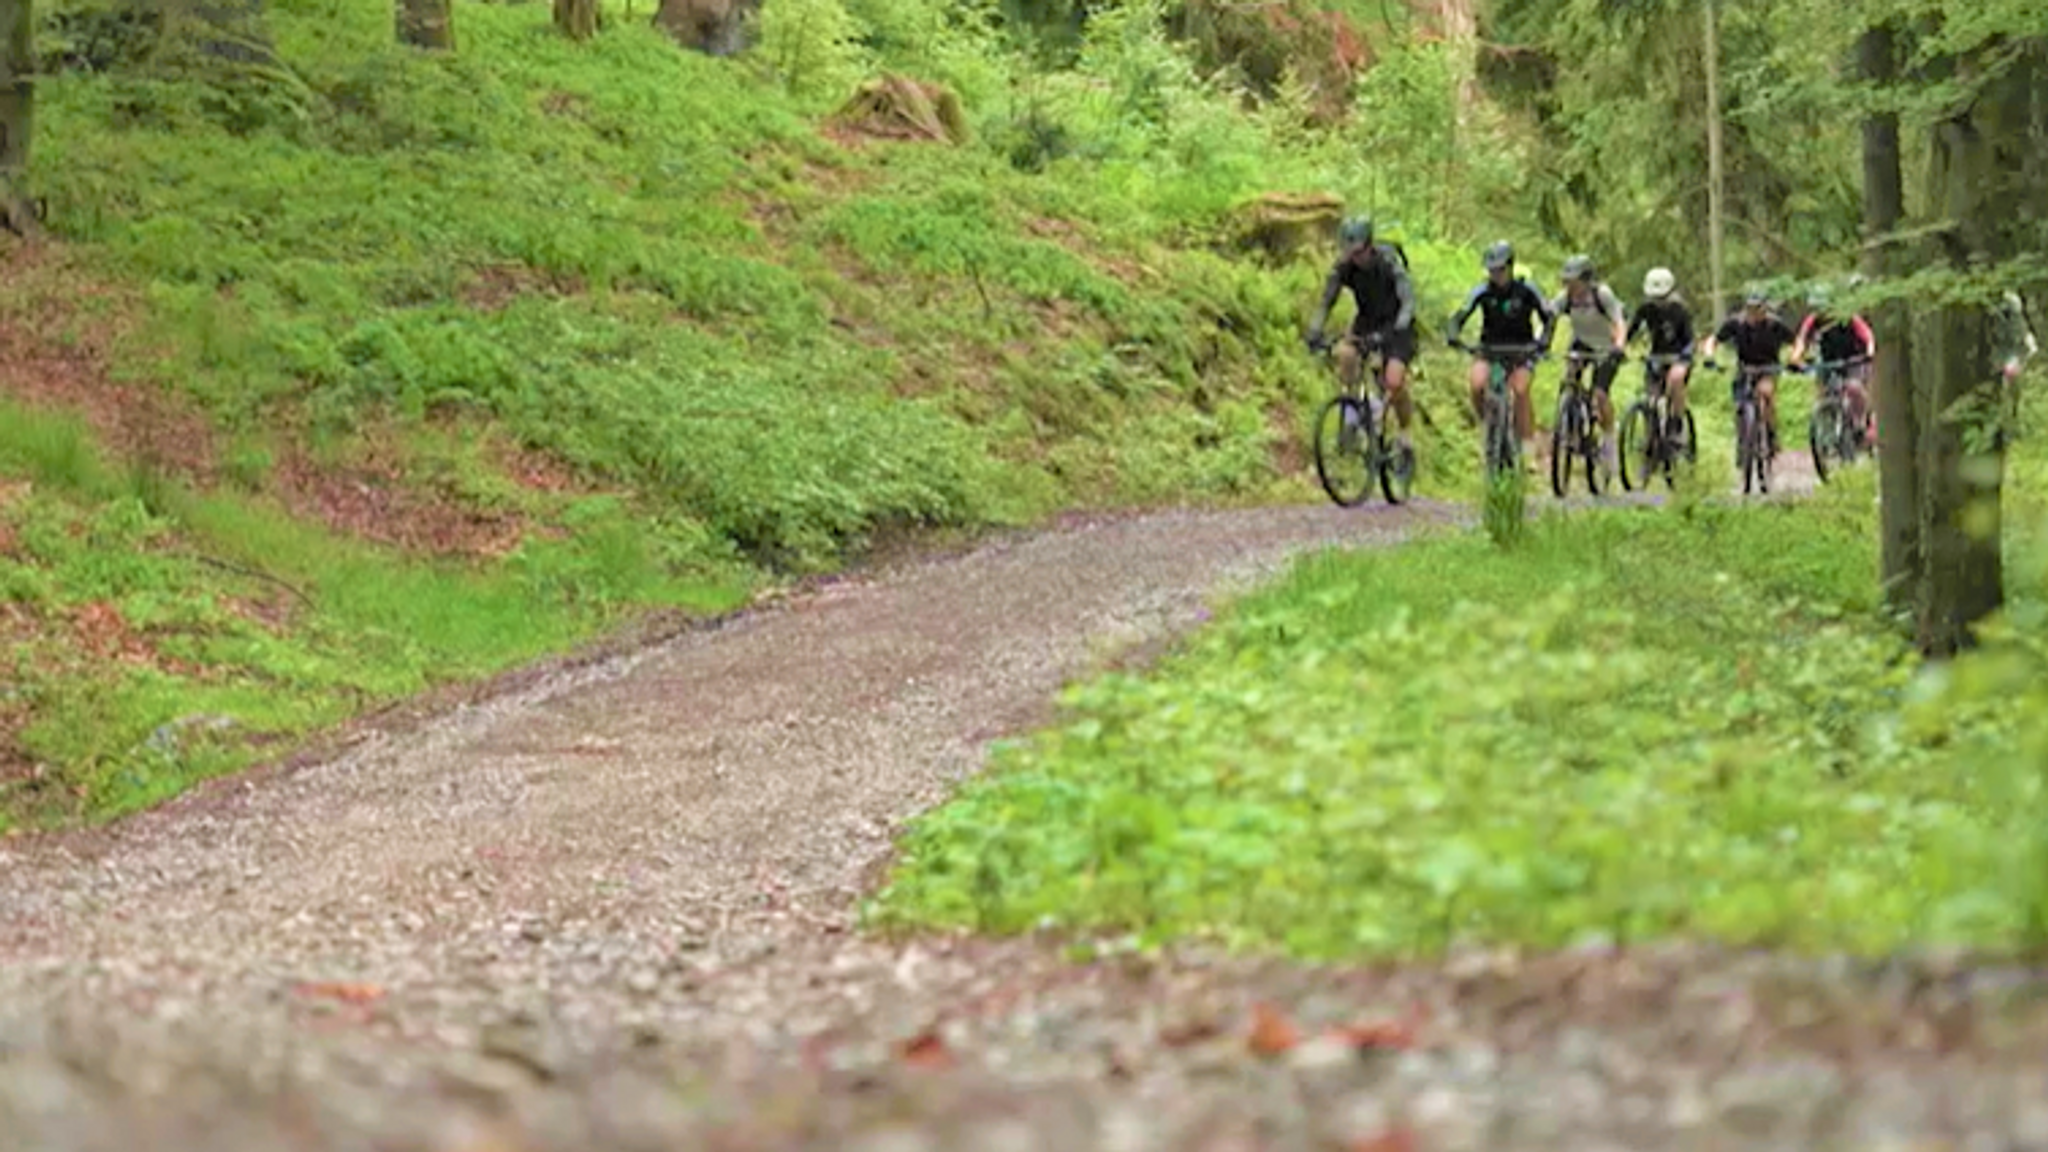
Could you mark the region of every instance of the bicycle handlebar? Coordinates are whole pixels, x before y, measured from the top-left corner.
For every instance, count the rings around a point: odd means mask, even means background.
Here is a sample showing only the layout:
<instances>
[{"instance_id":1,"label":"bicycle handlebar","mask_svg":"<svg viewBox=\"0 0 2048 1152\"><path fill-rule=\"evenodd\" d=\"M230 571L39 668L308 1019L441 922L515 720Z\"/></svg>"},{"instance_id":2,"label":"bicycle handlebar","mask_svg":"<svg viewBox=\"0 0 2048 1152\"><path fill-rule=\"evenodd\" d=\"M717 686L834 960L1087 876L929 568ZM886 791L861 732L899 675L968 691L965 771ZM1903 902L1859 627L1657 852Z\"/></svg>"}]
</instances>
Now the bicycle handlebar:
<instances>
[{"instance_id":1,"label":"bicycle handlebar","mask_svg":"<svg viewBox=\"0 0 2048 1152\"><path fill-rule=\"evenodd\" d=\"M1548 349L1540 344L1476 346L1454 338L1449 341L1450 346L1479 358L1493 360L1520 359L1541 359L1548 355Z\"/></svg>"}]
</instances>

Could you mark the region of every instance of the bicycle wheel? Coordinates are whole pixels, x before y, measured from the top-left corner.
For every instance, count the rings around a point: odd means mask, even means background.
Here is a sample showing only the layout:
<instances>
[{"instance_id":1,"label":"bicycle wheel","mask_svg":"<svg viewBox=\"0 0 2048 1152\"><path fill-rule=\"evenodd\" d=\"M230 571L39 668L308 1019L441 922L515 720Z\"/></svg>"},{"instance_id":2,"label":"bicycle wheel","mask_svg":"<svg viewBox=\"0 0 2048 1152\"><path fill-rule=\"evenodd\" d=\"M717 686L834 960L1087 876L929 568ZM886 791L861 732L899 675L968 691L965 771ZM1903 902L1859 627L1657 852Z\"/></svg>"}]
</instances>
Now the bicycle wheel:
<instances>
[{"instance_id":1,"label":"bicycle wheel","mask_svg":"<svg viewBox=\"0 0 2048 1152\"><path fill-rule=\"evenodd\" d=\"M1553 427L1550 478L1554 495L1561 499L1566 496L1570 485L1573 457L1579 453L1584 439L1583 416L1574 394L1568 390L1560 399L1556 419Z\"/></svg>"},{"instance_id":2,"label":"bicycle wheel","mask_svg":"<svg viewBox=\"0 0 2048 1152\"><path fill-rule=\"evenodd\" d=\"M1503 391L1490 396L1487 411L1485 462L1488 480L1496 479L1501 473L1519 469L1518 449L1513 426L1512 403Z\"/></svg>"},{"instance_id":3,"label":"bicycle wheel","mask_svg":"<svg viewBox=\"0 0 2048 1152\"><path fill-rule=\"evenodd\" d=\"M1825 484L1829 478L1831 460L1847 463L1844 447L1846 434L1844 414L1838 405L1831 401L1824 400L1811 415L1809 421L1809 448L1818 481Z\"/></svg>"},{"instance_id":4,"label":"bicycle wheel","mask_svg":"<svg viewBox=\"0 0 2048 1152\"><path fill-rule=\"evenodd\" d=\"M1389 504L1399 505L1406 502L1411 496L1416 464L1413 448L1388 440L1382 428L1379 435L1378 470L1382 493Z\"/></svg>"},{"instance_id":5,"label":"bicycle wheel","mask_svg":"<svg viewBox=\"0 0 2048 1152\"><path fill-rule=\"evenodd\" d=\"M1770 490L1770 455L1769 432L1759 410L1752 406L1748 414L1748 454L1749 478L1754 480L1754 493L1766 496ZM1750 490L1747 478L1744 491Z\"/></svg>"},{"instance_id":6,"label":"bicycle wheel","mask_svg":"<svg viewBox=\"0 0 2048 1152\"><path fill-rule=\"evenodd\" d=\"M1756 457L1758 425L1754 408L1745 401L1738 410L1736 454L1736 465L1742 480L1742 490L1745 495L1751 494L1756 476Z\"/></svg>"},{"instance_id":7,"label":"bicycle wheel","mask_svg":"<svg viewBox=\"0 0 2048 1152\"><path fill-rule=\"evenodd\" d=\"M1350 396L1338 396L1326 403L1317 419L1314 452L1317 474L1322 487L1333 502L1344 507L1354 507L1367 497L1372 479L1369 458L1373 434L1371 409Z\"/></svg>"},{"instance_id":8,"label":"bicycle wheel","mask_svg":"<svg viewBox=\"0 0 2048 1152\"><path fill-rule=\"evenodd\" d=\"M1618 458L1620 478L1625 491L1647 490L1659 462L1660 437L1654 435L1655 408L1639 400L1624 415L1619 428Z\"/></svg>"}]
</instances>

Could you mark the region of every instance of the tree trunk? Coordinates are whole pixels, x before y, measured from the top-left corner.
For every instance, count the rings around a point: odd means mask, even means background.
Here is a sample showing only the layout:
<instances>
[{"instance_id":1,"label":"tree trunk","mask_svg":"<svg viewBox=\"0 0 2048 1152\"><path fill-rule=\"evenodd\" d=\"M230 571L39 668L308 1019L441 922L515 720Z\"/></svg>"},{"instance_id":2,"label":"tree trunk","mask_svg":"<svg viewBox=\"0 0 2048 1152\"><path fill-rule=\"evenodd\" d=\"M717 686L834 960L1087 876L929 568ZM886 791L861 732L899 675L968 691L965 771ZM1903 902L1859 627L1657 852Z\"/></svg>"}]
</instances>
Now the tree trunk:
<instances>
[{"instance_id":1,"label":"tree trunk","mask_svg":"<svg viewBox=\"0 0 2048 1152\"><path fill-rule=\"evenodd\" d=\"M398 0L396 16L397 36L402 43L419 48L438 51L452 51L455 47L452 19L452 0Z\"/></svg>"},{"instance_id":2,"label":"tree trunk","mask_svg":"<svg viewBox=\"0 0 2048 1152\"><path fill-rule=\"evenodd\" d=\"M602 27L602 14L599 0L553 0L553 21L558 30L572 40L579 41L590 39Z\"/></svg>"},{"instance_id":3,"label":"tree trunk","mask_svg":"<svg viewBox=\"0 0 2048 1152\"><path fill-rule=\"evenodd\" d=\"M1711 299L1711 322L1717 325L1726 312L1723 248L1725 227L1724 217L1723 122L1719 80L1718 0L1706 0L1701 6L1703 14L1703 62L1706 89L1709 180L1709 235Z\"/></svg>"},{"instance_id":4,"label":"tree trunk","mask_svg":"<svg viewBox=\"0 0 2048 1152\"><path fill-rule=\"evenodd\" d=\"M1882 576L1887 605L1902 616L1914 612L1922 598L1922 554L1919 530L1918 432L1913 393L1911 318L1902 301L1887 301L1876 310L1877 331L1882 334L1881 355L1875 366L1875 407L1879 432ZM1875 280L1893 277L1908 271L1904 251L1891 237L1905 215L1898 113L1872 109L1863 120L1863 199L1866 242L1863 265ZM1897 54L1896 32L1889 26L1866 29L1859 44L1859 67L1875 98L1884 100L1895 78Z\"/></svg>"},{"instance_id":5,"label":"tree trunk","mask_svg":"<svg viewBox=\"0 0 2048 1152\"><path fill-rule=\"evenodd\" d=\"M2000 497L2003 463L1995 427L1997 409L1986 309L1966 303L1945 303L1935 313L1926 363L1929 391L1928 421L1921 431L1922 537L1926 574L1918 628L1920 645L1930 657L1946 657L1973 644L1973 627L2002 604ZM1929 198L1946 227L1939 243L1949 264L1961 273L1986 256L1992 201L1984 192L1998 181L1994 140L1982 131L1970 109L1939 122L1933 132Z\"/></svg>"},{"instance_id":6,"label":"tree trunk","mask_svg":"<svg viewBox=\"0 0 2048 1152\"><path fill-rule=\"evenodd\" d=\"M730 56L747 47L748 17L761 7L761 0L659 0L653 22L684 47L701 51L714 56Z\"/></svg>"},{"instance_id":7,"label":"tree trunk","mask_svg":"<svg viewBox=\"0 0 2048 1152\"><path fill-rule=\"evenodd\" d=\"M39 233L39 215L24 193L22 183L28 169L34 122L34 93L33 16L31 0L0 0L0 225L24 237Z\"/></svg>"}]
</instances>

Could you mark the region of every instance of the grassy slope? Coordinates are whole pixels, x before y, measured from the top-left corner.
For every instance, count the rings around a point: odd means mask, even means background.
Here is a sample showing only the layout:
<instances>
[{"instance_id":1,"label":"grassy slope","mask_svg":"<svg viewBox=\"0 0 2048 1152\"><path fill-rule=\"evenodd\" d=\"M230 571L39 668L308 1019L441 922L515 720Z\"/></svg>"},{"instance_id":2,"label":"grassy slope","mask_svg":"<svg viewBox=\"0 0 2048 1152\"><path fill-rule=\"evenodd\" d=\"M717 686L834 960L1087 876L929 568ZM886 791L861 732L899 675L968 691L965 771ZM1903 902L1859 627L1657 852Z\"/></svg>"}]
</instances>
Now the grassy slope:
<instances>
[{"instance_id":1,"label":"grassy slope","mask_svg":"<svg viewBox=\"0 0 2048 1152\"><path fill-rule=\"evenodd\" d=\"M1861 951L1930 939L2009 945L2041 937L2041 724L2041 597L2028 595L2013 610L2019 636L1946 674L1915 677L1902 643L1876 626L1871 474L1861 471L1808 506L1618 510L1546 519L1514 553L1462 536L1383 553L1331 554L1305 562L1281 585L1245 600L1153 675L1110 677L1072 690L1066 722L1007 750L1002 767L921 822L874 912L879 923L1134 930L1154 940L1196 934L1316 956L1429 952L1461 939L1556 944L1589 933L1625 940L1674 933ZM2016 588L2041 589L2041 565L2016 549Z\"/></svg>"},{"instance_id":2,"label":"grassy slope","mask_svg":"<svg viewBox=\"0 0 2048 1152\"><path fill-rule=\"evenodd\" d=\"M650 607L731 605L767 570L829 566L880 529L1016 522L1073 504L1312 497L1298 475L1301 413L1327 386L1294 344L1317 268L1262 269L1210 247L1232 204L1265 188L1334 189L1368 201L1383 175L1359 165L1357 141L1247 114L1151 37L1111 33L1081 72L1032 77L986 38L933 30L936 8L864 2L859 17L916 57L858 62L926 65L965 93L983 139L969 148L847 140L819 131L819 117L858 70L792 93L763 74L759 59L718 61L678 51L636 21L579 46L556 37L541 6L462 6L458 54L431 58L392 46L388 7L363 0L287 0L268 9L285 72L229 87L162 72L63 73L40 84L37 171L61 247L10 256L0 295L0 388L38 412L76 412L87 424L18 419L0 447L14 678L0 759L0 827L126 812L391 696L504 667ZM1013 82L1026 80L1075 153L1034 175L1011 168ZM1408 236L1437 306L1456 293L1461 252ZM1398 95L1422 65L1376 73Z\"/></svg>"}]
</instances>

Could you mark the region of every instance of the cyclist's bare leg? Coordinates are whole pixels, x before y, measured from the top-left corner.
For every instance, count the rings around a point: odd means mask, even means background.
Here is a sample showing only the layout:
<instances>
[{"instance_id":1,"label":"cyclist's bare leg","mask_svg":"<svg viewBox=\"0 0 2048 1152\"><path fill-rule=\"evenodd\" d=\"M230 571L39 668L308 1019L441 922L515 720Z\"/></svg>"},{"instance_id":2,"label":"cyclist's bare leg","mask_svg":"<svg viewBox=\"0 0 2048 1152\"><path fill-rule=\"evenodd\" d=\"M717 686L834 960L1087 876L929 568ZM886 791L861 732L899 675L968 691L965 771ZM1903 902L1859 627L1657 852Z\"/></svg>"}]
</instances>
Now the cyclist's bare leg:
<instances>
[{"instance_id":1,"label":"cyclist's bare leg","mask_svg":"<svg viewBox=\"0 0 2048 1152\"><path fill-rule=\"evenodd\" d=\"M1347 392L1355 388L1361 377L1363 362L1362 351L1355 337L1347 335L1338 342L1335 350L1337 373L1341 384Z\"/></svg>"},{"instance_id":2,"label":"cyclist's bare leg","mask_svg":"<svg viewBox=\"0 0 2048 1152\"><path fill-rule=\"evenodd\" d=\"M1758 377L1756 385L1756 393L1763 418L1773 444L1777 443L1777 421L1775 407L1775 374Z\"/></svg>"},{"instance_id":3,"label":"cyclist's bare leg","mask_svg":"<svg viewBox=\"0 0 2048 1152\"><path fill-rule=\"evenodd\" d=\"M1528 364L1516 366L1507 379L1513 397L1517 435L1525 447L1525 458L1533 459L1535 449L1533 411L1530 393L1532 370Z\"/></svg>"},{"instance_id":4,"label":"cyclist's bare leg","mask_svg":"<svg viewBox=\"0 0 2048 1152\"><path fill-rule=\"evenodd\" d=\"M1396 414L1399 428L1405 433L1409 430L1412 418L1413 404L1412 396L1407 387L1407 365L1405 361L1391 358L1385 361L1384 376L1388 398Z\"/></svg>"},{"instance_id":5,"label":"cyclist's bare leg","mask_svg":"<svg viewBox=\"0 0 2048 1152\"><path fill-rule=\"evenodd\" d=\"M1491 370L1488 362L1483 359L1474 359L1468 374L1472 406L1475 415L1483 424L1485 417L1485 398L1490 379Z\"/></svg>"},{"instance_id":6,"label":"cyclist's bare leg","mask_svg":"<svg viewBox=\"0 0 2048 1152\"><path fill-rule=\"evenodd\" d=\"M1685 412L1686 394L1688 379L1686 366L1676 363L1668 369L1666 377L1667 395L1669 399L1669 412L1673 418L1682 418Z\"/></svg>"}]
</instances>

